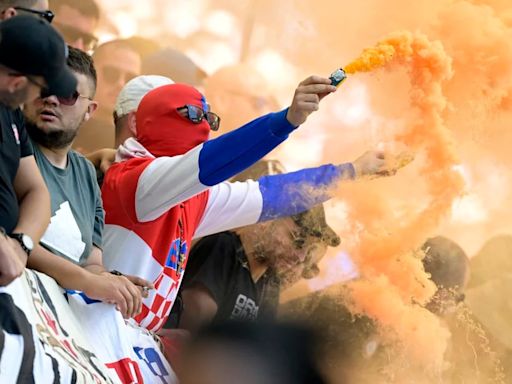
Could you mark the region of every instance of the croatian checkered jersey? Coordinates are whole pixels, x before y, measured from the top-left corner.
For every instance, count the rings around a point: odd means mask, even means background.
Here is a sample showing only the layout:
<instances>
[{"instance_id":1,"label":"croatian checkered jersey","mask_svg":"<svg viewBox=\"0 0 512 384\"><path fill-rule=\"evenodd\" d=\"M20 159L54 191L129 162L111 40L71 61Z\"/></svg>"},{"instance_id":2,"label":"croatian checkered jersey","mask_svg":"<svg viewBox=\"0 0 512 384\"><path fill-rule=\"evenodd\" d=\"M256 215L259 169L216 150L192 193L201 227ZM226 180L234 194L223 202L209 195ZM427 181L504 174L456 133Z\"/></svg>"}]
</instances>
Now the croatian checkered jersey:
<instances>
[{"instance_id":1,"label":"croatian checkered jersey","mask_svg":"<svg viewBox=\"0 0 512 384\"><path fill-rule=\"evenodd\" d=\"M107 268L138 276L154 282L155 288L143 302L143 310L134 320L142 326L150 330L157 331L163 326L174 302L185 271L191 241L196 238L255 223L301 212L329 198L327 187L340 178L355 176L352 164L328 165L280 175L266 176L256 181L230 183L225 181L255 163L287 138L295 128L286 119L287 110L261 117L232 132L199 145L183 155L155 158L132 138L120 151L132 146L139 155L116 163L107 171L102 190L105 212L104 263Z\"/></svg>"}]
</instances>

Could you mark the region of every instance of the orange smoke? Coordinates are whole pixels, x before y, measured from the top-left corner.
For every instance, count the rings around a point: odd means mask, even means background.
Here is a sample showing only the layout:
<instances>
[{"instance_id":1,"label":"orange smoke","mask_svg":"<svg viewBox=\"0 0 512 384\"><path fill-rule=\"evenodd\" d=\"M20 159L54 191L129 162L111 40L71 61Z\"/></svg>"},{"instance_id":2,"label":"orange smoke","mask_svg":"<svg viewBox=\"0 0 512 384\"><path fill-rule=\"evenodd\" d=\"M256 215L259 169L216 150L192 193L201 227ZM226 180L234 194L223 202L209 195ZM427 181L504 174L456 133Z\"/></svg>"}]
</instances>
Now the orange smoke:
<instances>
[{"instance_id":1,"label":"orange smoke","mask_svg":"<svg viewBox=\"0 0 512 384\"><path fill-rule=\"evenodd\" d=\"M403 355L415 358L416 362L440 370L450 333L442 327L437 317L422 307L432 296L436 288L424 271L418 250L428 237L433 234L442 219L449 214L453 201L462 194L464 184L461 177L454 167L458 163L452 151L449 132L444 124L442 115L447 103L443 90L443 83L452 77L451 60L439 42L432 42L425 35L400 32L393 34L373 47L363 51L361 56L345 67L346 72L353 74L381 69L405 69L410 81L410 108L414 113L414 119L408 122L407 128L394 137L395 144L404 146L417 155L421 154L416 180L411 183L425 183L428 201L420 207L406 209L398 214L387 207L389 204L384 193L379 193L373 184L363 183L356 184L347 194L346 185L341 193L350 208L349 219L353 224L354 233L358 233L358 240L350 251L359 268L361 280L349 283L351 308L354 312L366 314L382 325L387 337L391 335L403 346ZM364 230L356 231L362 226Z\"/></svg>"}]
</instances>

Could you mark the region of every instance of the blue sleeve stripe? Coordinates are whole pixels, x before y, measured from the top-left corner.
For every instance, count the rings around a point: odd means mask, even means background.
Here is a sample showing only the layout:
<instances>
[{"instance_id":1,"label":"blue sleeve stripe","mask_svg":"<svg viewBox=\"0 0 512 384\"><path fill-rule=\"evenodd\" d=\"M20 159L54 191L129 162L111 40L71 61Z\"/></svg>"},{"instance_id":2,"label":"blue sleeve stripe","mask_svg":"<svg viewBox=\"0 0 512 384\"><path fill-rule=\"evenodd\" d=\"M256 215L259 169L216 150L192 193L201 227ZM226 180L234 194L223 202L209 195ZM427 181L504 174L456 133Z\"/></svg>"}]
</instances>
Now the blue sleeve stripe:
<instances>
[{"instance_id":1,"label":"blue sleeve stripe","mask_svg":"<svg viewBox=\"0 0 512 384\"><path fill-rule=\"evenodd\" d=\"M314 206L327 200L331 197L329 192L335 183L343 179L353 179L355 176L355 171L352 164L348 163L337 166L330 164L280 175L265 176L259 179L260 192L263 198L263 206L259 221L271 220L280 217L290 216L307 210Z\"/></svg>"},{"instance_id":2,"label":"blue sleeve stripe","mask_svg":"<svg viewBox=\"0 0 512 384\"><path fill-rule=\"evenodd\" d=\"M280 112L265 115L233 131L205 143L199 155L199 181L206 186L212 186L228 179L249 167L267 154L287 138L289 133L296 129L286 120L287 109Z\"/></svg>"}]
</instances>

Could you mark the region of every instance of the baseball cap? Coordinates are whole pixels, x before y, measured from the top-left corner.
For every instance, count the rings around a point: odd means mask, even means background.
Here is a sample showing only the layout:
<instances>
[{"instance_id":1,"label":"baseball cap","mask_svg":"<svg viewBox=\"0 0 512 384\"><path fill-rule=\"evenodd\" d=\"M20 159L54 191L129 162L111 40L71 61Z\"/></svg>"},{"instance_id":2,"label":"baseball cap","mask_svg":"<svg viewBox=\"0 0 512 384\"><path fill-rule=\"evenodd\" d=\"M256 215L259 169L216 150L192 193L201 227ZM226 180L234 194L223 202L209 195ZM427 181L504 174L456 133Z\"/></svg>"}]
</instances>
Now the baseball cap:
<instances>
[{"instance_id":1,"label":"baseball cap","mask_svg":"<svg viewBox=\"0 0 512 384\"><path fill-rule=\"evenodd\" d=\"M163 76L151 75L145 75L136 77L129 81L122 89L117 98L114 111L116 118L121 117L129 113L137 110L141 100L147 93L158 87L170 84L174 84L173 80Z\"/></svg>"},{"instance_id":2,"label":"baseball cap","mask_svg":"<svg viewBox=\"0 0 512 384\"><path fill-rule=\"evenodd\" d=\"M328 246L335 247L339 245L341 241L340 238L331 227L327 224L323 204L319 204L304 212L291 216L293 220L306 234L319 238L322 242ZM264 176L286 173L284 166L277 160L260 160L252 166L234 177L232 181L244 181L250 179L256 180Z\"/></svg>"},{"instance_id":3,"label":"baseball cap","mask_svg":"<svg viewBox=\"0 0 512 384\"><path fill-rule=\"evenodd\" d=\"M44 20L27 15L19 15L11 18L0 23L0 64L23 75L42 76L48 85L45 93L62 97L68 97L76 91L77 80L67 65L68 48L60 34Z\"/></svg>"}]
</instances>

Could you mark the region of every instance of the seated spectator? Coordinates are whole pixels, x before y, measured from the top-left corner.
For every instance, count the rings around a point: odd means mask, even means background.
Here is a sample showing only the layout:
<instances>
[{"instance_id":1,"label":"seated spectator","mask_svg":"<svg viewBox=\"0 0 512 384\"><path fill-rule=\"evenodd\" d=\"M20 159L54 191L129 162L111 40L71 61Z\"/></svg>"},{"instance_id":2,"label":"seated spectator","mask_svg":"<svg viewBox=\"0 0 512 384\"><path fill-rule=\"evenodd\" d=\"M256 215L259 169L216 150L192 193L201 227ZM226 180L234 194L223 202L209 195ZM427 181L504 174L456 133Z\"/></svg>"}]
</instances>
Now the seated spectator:
<instances>
[{"instance_id":1,"label":"seated spectator","mask_svg":"<svg viewBox=\"0 0 512 384\"><path fill-rule=\"evenodd\" d=\"M98 108L96 115L86 123L80 131L74 143L74 148L84 153L88 153L103 148L113 148L115 140L114 128L112 117L114 110L117 97L126 83L140 74L141 59L137 52L132 48L130 44L123 40L114 40L101 45L95 51L93 57L98 76L98 90L97 94Z\"/></svg>"},{"instance_id":2,"label":"seated spectator","mask_svg":"<svg viewBox=\"0 0 512 384\"><path fill-rule=\"evenodd\" d=\"M118 150L118 161L107 172L102 190L106 215L105 242L105 264L110 268L147 279L155 284L156 290L144 303L142 313L134 319L142 326L155 331L162 327L175 300L186 266L191 239L259 222L296 214L306 210L329 198L328 189L334 186L337 181L352 177L389 175L397 170L389 166L385 154L378 152L368 152L353 163L337 165L332 164L288 174L263 177L258 182L228 183L223 182L251 165L282 142L318 108L319 101L326 95L336 90L327 78L311 76L300 84L295 92L291 107L280 112L266 115L230 133L208 142L209 131L218 129L220 121L217 115L211 112L205 98L193 87L183 84L173 84L160 87L148 93L142 100L136 113L137 137L128 140Z\"/></svg>"},{"instance_id":3,"label":"seated spectator","mask_svg":"<svg viewBox=\"0 0 512 384\"><path fill-rule=\"evenodd\" d=\"M289 286L301 278L314 278L319 272L318 263L325 254L328 246L338 246L341 240L326 223L324 210L321 204L310 210L297 215L241 228L203 238L191 250L181 292L183 307L178 326L195 332L199 327L212 321L239 320L257 320L274 318L277 308L281 288ZM234 181L256 180L266 175L283 173L284 169L278 161L261 161L236 177Z\"/></svg>"},{"instance_id":4,"label":"seated spectator","mask_svg":"<svg viewBox=\"0 0 512 384\"><path fill-rule=\"evenodd\" d=\"M34 144L35 157L51 196L52 216L50 224L40 241L35 247L28 262L29 267L52 276L63 288L82 291L90 298L114 303L125 317L131 317L139 313L141 309L142 288L151 288L151 284L135 277L115 275L105 270L102 261L102 235L104 219L100 192L96 180L93 166L83 157L71 149L72 143L82 123L90 119L97 106L94 96L96 87L96 74L91 58L85 53L71 47L68 62L78 81L75 94L66 98L51 96L40 98L26 106L24 111L27 123L27 129Z\"/></svg>"},{"instance_id":5,"label":"seated spectator","mask_svg":"<svg viewBox=\"0 0 512 384\"><path fill-rule=\"evenodd\" d=\"M0 0L0 21L5 20L14 16L24 14L30 15L41 18L45 19L48 23L52 22L54 17L54 13L48 9L48 0Z\"/></svg>"},{"instance_id":6,"label":"seated spectator","mask_svg":"<svg viewBox=\"0 0 512 384\"><path fill-rule=\"evenodd\" d=\"M185 352L183 362L179 368L178 375L181 384L218 384L233 383L256 384L321 384L326 382L319 368L318 336L307 327L288 324L253 323L242 322L229 322L213 325L201 331L191 342Z\"/></svg>"},{"instance_id":7,"label":"seated spectator","mask_svg":"<svg viewBox=\"0 0 512 384\"><path fill-rule=\"evenodd\" d=\"M67 98L76 88L76 79L66 65L65 44L61 36L43 20L27 15L21 15L4 21L0 23L0 121L0 233L0 285L7 285L22 273L26 264L28 255L47 227L50 216L50 203L48 191L37 167L24 125L24 121L19 106L34 99L46 90ZM11 238L4 237L7 233Z\"/></svg>"},{"instance_id":8,"label":"seated spectator","mask_svg":"<svg viewBox=\"0 0 512 384\"><path fill-rule=\"evenodd\" d=\"M55 19L54 23L55 27L63 36L67 44L78 49L89 52L94 51L98 42L98 38L94 35L100 18L100 11L97 3L93 0L49 0L50 7L55 14Z\"/></svg>"}]
</instances>

